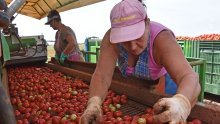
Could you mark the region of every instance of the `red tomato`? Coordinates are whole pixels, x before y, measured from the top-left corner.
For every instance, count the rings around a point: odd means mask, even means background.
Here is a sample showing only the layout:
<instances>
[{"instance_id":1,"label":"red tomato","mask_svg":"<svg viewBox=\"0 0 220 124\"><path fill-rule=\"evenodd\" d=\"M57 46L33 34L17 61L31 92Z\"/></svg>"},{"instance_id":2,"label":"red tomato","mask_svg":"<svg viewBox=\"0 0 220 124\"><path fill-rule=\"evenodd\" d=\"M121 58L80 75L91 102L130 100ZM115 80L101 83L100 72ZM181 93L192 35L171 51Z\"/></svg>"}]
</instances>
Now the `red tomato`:
<instances>
[{"instance_id":1,"label":"red tomato","mask_svg":"<svg viewBox=\"0 0 220 124\"><path fill-rule=\"evenodd\" d=\"M187 122L187 124L195 124L192 122Z\"/></svg>"},{"instance_id":2,"label":"red tomato","mask_svg":"<svg viewBox=\"0 0 220 124\"><path fill-rule=\"evenodd\" d=\"M55 124L60 124L61 118L60 116L53 116L52 119L52 123Z\"/></svg>"},{"instance_id":3,"label":"red tomato","mask_svg":"<svg viewBox=\"0 0 220 124\"><path fill-rule=\"evenodd\" d=\"M121 101L120 99L121 104L123 104L127 103L127 99L121 98Z\"/></svg>"},{"instance_id":4,"label":"red tomato","mask_svg":"<svg viewBox=\"0 0 220 124\"><path fill-rule=\"evenodd\" d=\"M23 124L22 120L17 120L17 124Z\"/></svg>"},{"instance_id":5,"label":"red tomato","mask_svg":"<svg viewBox=\"0 0 220 124\"><path fill-rule=\"evenodd\" d=\"M146 119L146 123L149 124L153 124L153 116L148 116Z\"/></svg>"},{"instance_id":6,"label":"red tomato","mask_svg":"<svg viewBox=\"0 0 220 124\"><path fill-rule=\"evenodd\" d=\"M127 99L127 96L125 95L121 95L122 100L123 99Z\"/></svg>"},{"instance_id":7,"label":"red tomato","mask_svg":"<svg viewBox=\"0 0 220 124\"><path fill-rule=\"evenodd\" d=\"M154 112L152 108L146 108L145 113L150 114L152 114L153 116Z\"/></svg>"},{"instance_id":8,"label":"red tomato","mask_svg":"<svg viewBox=\"0 0 220 124\"><path fill-rule=\"evenodd\" d=\"M114 116L115 118L120 117L122 116L122 112L119 110L114 112Z\"/></svg>"},{"instance_id":9,"label":"red tomato","mask_svg":"<svg viewBox=\"0 0 220 124\"><path fill-rule=\"evenodd\" d=\"M125 115L123 118L125 121L130 122L132 121L132 117L128 115Z\"/></svg>"},{"instance_id":10,"label":"red tomato","mask_svg":"<svg viewBox=\"0 0 220 124\"><path fill-rule=\"evenodd\" d=\"M192 124L202 124L202 122L200 120L196 119L195 118L192 122L194 123Z\"/></svg>"},{"instance_id":11,"label":"red tomato","mask_svg":"<svg viewBox=\"0 0 220 124\"><path fill-rule=\"evenodd\" d=\"M124 124L124 121L120 120L121 121L117 121L116 124Z\"/></svg>"}]
</instances>

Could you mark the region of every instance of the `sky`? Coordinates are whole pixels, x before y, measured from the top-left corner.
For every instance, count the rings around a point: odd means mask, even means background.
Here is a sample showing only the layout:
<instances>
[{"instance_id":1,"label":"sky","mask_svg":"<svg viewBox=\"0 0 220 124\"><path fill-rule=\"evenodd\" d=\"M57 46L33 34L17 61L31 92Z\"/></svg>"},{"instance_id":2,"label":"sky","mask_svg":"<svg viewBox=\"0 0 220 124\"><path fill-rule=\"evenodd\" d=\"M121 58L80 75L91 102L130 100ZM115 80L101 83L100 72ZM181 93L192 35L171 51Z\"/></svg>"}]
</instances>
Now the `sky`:
<instances>
[{"instance_id":1,"label":"sky","mask_svg":"<svg viewBox=\"0 0 220 124\"><path fill-rule=\"evenodd\" d=\"M158 22L164 25L172 30L176 36L196 36L204 34L220 33L220 0L144 0L147 7L148 16L150 20ZM63 23L73 29L76 35L78 43L83 43L86 38L94 36L98 37L102 39L105 33L110 27L110 12L114 5L115 5L122 0L106 0L106 1L75 9L63 12L60 13L61 17ZM13 22L18 27L19 35L23 36L44 35L44 38L48 41L55 40L55 31L49 26L43 24L47 21L46 17L40 20L18 14L18 15Z\"/></svg>"}]
</instances>

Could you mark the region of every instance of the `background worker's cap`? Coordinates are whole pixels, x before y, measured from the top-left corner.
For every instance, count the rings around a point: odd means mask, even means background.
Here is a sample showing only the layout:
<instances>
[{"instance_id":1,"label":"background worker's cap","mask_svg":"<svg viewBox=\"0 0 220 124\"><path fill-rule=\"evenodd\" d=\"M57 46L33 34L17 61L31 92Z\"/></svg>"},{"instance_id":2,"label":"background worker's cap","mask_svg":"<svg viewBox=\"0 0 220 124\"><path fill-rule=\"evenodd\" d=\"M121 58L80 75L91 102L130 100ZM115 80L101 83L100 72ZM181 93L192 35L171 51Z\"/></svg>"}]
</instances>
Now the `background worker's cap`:
<instances>
[{"instance_id":1,"label":"background worker's cap","mask_svg":"<svg viewBox=\"0 0 220 124\"><path fill-rule=\"evenodd\" d=\"M117 43L134 40L140 38L143 34L145 30L145 20L147 16L147 14L145 8L145 7L140 1L136 0L124 0L114 6L111 12L110 18L111 22L110 43Z\"/></svg>"},{"instance_id":2,"label":"background worker's cap","mask_svg":"<svg viewBox=\"0 0 220 124\"><path fill-rule=\"evenodd\" d=\"M49 25L52 20L55 19L60 19L60 16L58 11L54 10L53 10L51 11L50 11L47 17L47 23L46 21L45 25Z\"/></svg>"}]
</instances>

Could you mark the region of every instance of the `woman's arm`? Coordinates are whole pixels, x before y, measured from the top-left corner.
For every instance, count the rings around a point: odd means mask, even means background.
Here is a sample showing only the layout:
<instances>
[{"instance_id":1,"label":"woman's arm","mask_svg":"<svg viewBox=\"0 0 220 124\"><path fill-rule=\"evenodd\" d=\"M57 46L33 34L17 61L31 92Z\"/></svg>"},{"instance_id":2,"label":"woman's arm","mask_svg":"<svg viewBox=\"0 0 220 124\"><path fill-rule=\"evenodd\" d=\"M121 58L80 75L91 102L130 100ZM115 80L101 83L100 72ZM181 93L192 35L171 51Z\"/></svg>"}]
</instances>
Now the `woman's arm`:
<instances>
[{"instance_id":1,"label":"woman's arm","mask_svg":"<svg viewBox=\"0 0 220 124\"><path fill-rule=\"evenodd\" d=\"M76 46L74 46L79 44L74 44L78 42L76 42L76 38L70 34L67 34L66 36L66 40L68 44L67 45L63 51L63 53L67 55L71 52L72 52L73 48L74 50Z\"/></svg>"},{"instance_id":2,"label":"woman's arm","mask_svg":"<svg viewBox=\"0 0 220 124\"><path fill-rule=\"evenodd\" d=\"M114 71L117 58L117 50L114 45L111 44L109 40L109 36L110 32L109 30L105 35L102 41L101 46L100 56L94 73L93 74L90 84L89 93L89 99L87 105L87 107L80 119L80 124L97 123L101 123L102 119L102 111L101 106L106 96L108 89L111 84L113 73Z\"/></svg>"},{"instance_id":3,"label":"woman's arm","mask_svg":"<svg viewBox=\"0 0 220 124\"><path fill-rule=\"evenodd\" d=\"M182 51L175 38L171 32L169 31L162 31L156 38L154 44L154 57L157 63L165 67L168 72L171 76L173 80L177 83L178 87L177 94L181 94L188 98L190 102L192 107L194 106L198 96L200 92L200 87L198 74L194 72L192 68L184 56Z\"/></svg>"},{"instance_id":4,"label":"woman's arm","mask_svg":"<svg viewBox=\"0 0 220 124\"><path fill-rule=\"evenodd\" d=\"M97 96L101 98L102 100L103 101L107 93L107 91L111 83L112 79L113 73L115 69L117 58L117 51L115 47L115 45L111 44L109 40L109 30L105 35L102 41L101 46L99 60L98 60L96 68L91 80L91 82L89 90L89 97Z\"/></svg>"}]
</instances>

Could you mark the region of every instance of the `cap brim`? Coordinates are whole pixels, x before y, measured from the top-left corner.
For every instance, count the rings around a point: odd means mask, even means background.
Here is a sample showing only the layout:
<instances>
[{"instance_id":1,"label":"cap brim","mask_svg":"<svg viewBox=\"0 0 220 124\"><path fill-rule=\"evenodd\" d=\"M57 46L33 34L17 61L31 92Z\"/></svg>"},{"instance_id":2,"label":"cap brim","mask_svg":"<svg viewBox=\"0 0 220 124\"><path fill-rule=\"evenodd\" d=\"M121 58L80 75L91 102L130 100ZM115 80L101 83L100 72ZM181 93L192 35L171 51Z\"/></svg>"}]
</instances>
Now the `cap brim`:
<instances>
[{"instance_id":1,"label":"cap brim","mask_svg":"<svg viewBox=\"0 0 220 124\"><path fill-rule=\"evenodd\" d=\"M49 21L45 23L45 25L49 25L51 21Z\"/></svg>"},{"instance_id":2,"label":"cap brim","mask_svg":"<svg viewBox=\"0 0 220 124\"><path fill-rule=\"evenodd\" d=\"M143 19L143 21L136 23L136 24L124 27L116 28L111 28L110 37L110 42L113 43L117 43L129 41L134 40L139 38L144 34L145 28L145 22Z\"/></svg>"}]
</instances>

